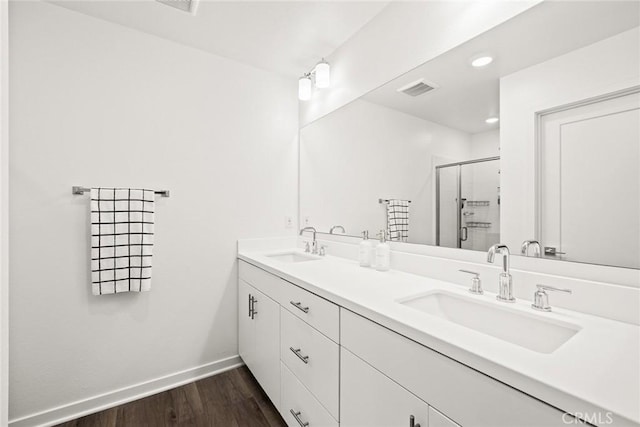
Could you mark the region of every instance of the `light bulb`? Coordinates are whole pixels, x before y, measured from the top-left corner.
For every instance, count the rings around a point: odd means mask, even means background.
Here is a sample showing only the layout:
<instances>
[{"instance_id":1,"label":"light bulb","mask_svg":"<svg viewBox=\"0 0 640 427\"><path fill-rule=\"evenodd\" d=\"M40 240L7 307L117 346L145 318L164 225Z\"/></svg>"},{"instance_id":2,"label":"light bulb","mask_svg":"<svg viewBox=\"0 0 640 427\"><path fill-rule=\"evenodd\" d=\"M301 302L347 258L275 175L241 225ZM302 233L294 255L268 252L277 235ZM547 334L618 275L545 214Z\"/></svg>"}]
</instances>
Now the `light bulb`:
<instances>
[{"instance_id":1,"label":"light bulb","mask_svg":"<svg viewBox=\"0 0 640 427\"><path fill-rule=\"evenodd\" d=\"M476 68L483 67L490 64L493 60L494 59L490 56L482 56L475 59L471 62L471 65Z\"/></svg>"},{"instance_id":2,"label":"light bulb","mask_svg":"<svg viewBox=\"0 0 640 427\"><path fill-rule=\"evenodd\" d=\"M312 86L311 80L309 76L305 75L299 79L299 100L306 101L310 99L311 97Z\"/></svg>"},{"instance_id":3,"label":"light bulb","mask_svg":"<svg viewBox=\"0 0 640 427\"><path fill-rule=\"evenodd\" d=\"M324 59L318 63L315 68L315 86L318 88L326 88L330 86L330 65Z\"/></svg>"}]
</instances>

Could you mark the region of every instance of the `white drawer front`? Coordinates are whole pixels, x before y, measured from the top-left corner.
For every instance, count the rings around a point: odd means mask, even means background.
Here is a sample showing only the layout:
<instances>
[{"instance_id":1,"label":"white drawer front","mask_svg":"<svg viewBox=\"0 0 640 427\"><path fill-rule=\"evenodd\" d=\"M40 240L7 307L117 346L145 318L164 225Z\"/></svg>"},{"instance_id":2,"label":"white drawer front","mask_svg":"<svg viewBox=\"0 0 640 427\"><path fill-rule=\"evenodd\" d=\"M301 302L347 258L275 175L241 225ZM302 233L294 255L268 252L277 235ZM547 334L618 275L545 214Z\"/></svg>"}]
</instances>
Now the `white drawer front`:
<instances>
[{"instance_id":1,"label":"white drawer front","mask_svg":"<svg viewBox=\"0 0 640 427\"><path fill-rule=\"evenodd\" d=\"M404 387L429 404L441 411L454 422L466 427L481 426L501 427L526 426L537 427L564 426L563 412L502 383L379 325L347 310L341 309L341 337L343 346Z\"/></svg>"},{"instance_id":2,"label":"white drawer front","mask_svg":"<svg viewBox=\"0 0 640 427\"><path fill-rule=\"evenodd\" d=\"M286 366L282 362L281 367L281 381L282 387L280 411L288 426L291 427L301 427L304 423L308 423L309 427L338 427L338 423L314 397Z\"/></svg>"},{"instance_id":3,"label":"white drawer front","mask_svg":"<svg viewBox=\"0 0 640 427\"><path fill-rule=\"evenodd\" d=\"M281 309L281 360L314 395L335 419L339 419L339 346L301 320L294 316L286 310Z\"/></svg>"},{"instance_id":4,"label":"white drawer front","mask_svg":"<svg viewBox=\"0 0 640 427\"><path fill-rule=\"evenodd\" d=\"M289 283L282 279L265 271L246 262L238 260L239 278L265 294L276 301L280 302L280 294L283 288L283 284Z\"/></svg>"},{"instance_id":5,"label":"white drawer front","mask_svg":"<svg viewBox=\"0 0 640 427\"><path fill-rule=\"evenodd\" d=\"M428 417L429 427L460 427L459 425L438 411L431 407L429 407L429 413Z\"/></svg>"},{"instance_id":6,"label":"white drawer front","mask_svg":"<svg viewBox=\"0 0 640 427\"><path fill-rule=\"evenodd\" d=\"M281 292L281 305L296 316L308 323L335 342L339 343L339 306L328 301L297 286L285 281L284 286Z\"/></svg>"}]
</instances>

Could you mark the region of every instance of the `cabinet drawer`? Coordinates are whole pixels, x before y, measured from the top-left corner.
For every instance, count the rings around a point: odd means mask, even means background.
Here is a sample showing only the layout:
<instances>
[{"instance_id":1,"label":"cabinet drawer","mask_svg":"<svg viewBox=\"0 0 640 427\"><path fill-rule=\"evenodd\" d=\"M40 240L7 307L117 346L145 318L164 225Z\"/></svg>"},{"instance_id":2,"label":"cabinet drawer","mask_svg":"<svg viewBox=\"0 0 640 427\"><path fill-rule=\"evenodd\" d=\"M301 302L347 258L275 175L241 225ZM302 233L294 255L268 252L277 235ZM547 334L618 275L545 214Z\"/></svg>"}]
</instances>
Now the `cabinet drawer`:
<instances>
[{"instance_id":1,"label":"cabinet drawer","mask_svg":"<svg viewBox=\"0 0 640 427\"><path fill-rule=\"evenodd\" d=\"M444 414L455 422L465 427L480 426L515 426L565 426L563 419L563 412L492 378L438 353L409 339L349 311L342 309L341 316L341 338L343 346Z\"/></svg>"},{"instance_id":2,"label":"cabinet drawer","mask_svg":"<svg viewBox=\"0 0 640 427\"><path fill-rule=\"evenodd\" d=\"M429 408L427 404L350 352L342 347L341 352L341 387L340 396L341 402L340 427L410 427L410 418L414 417L415 425L433 427L429 418Z\"/></svg>"},{"instance_id":3,"label":"cabinet drawer","mask_svg":"<svg viewBox=\"0 0 640 427\"><path fill-rule=\"evenodd\" d=\"M281 297L280 304L296 316L309 324L337 343L339 342L339 307L331 302L288 282L284 281L284 285L281 291Z\"/></svg>"},{"instance_id":4,"label":"cabinet drawer","mask_svg":"<svg viewBox=\"0 0 640 427\"><path fill-rule=\"evenodd\" d=\"M338 423L314 397L286 366L281 363L281 381L282 387L280 412L289 427L300 427L306 423L311 427L338 427ZM296 415L299 420L296 419Z\"/></svg>"},{"instance_id":5,"label":"cabinet drawer","mask_svg":"<svg viewBox=\"0 0 640 427\"><path fill-rule=\"evenodd\" d=\"M459 425L438 411L431 407L429 407L428 422L429 420L429 427L460 427Z\"/></svg>"},{"instance_id":6,"label":"cabinet drawer","mask_svg":"<svg viewBox=\"0 0 640 427\"><path fill-rule=\"evenodd\" d=\"M280 294L283 284L287 283L282 279L261 269L239 259L238 264L238 270L239 279L244 281L276 301L280 303Z\"/></svg>"},{"instance_id":7,"label":"cabinet drawer","mask_svg":"<svg viewBox=\"0 0 640 427\"><path fill-rule=\"evenodd\" d=\"M339 404L339 346L301 320L296 317L286 310L281 309L281 340L280 357L283 362L318 400L335 419L339 418L338 408Z\"/></svg>"}]
</instances>

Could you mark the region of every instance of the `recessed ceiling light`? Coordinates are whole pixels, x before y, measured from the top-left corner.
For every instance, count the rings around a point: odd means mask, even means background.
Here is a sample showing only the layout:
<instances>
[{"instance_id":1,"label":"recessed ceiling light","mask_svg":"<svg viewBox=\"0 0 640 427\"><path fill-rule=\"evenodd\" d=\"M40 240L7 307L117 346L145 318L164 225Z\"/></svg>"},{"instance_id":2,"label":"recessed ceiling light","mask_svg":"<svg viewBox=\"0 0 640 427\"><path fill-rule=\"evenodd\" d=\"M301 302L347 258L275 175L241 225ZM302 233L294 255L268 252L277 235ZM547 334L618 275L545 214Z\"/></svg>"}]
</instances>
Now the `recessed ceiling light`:
<instances>
[{"instance_id":1,"label":"recessed ceiling light","mask_svg":"<svg viewBox=\"0 0 640 427\"><path fill-rule=\"evenodd\" d=\"M488 118L484 121L488 124L493 124L498 122L499 120L499 118L497 117L491 117L489 118Z\"/></svg>"},{"instance_id":2,"label":"recessed ceiling light","mask_svg":"<svg viewBox=\"0 0 640 427\"><path fill-rule=\"evenodd\" d=\"M494 60L491 56L482 56L472 60L471 65L478 68L483 67L489 64Z\"/></svg>"}]
</instances>

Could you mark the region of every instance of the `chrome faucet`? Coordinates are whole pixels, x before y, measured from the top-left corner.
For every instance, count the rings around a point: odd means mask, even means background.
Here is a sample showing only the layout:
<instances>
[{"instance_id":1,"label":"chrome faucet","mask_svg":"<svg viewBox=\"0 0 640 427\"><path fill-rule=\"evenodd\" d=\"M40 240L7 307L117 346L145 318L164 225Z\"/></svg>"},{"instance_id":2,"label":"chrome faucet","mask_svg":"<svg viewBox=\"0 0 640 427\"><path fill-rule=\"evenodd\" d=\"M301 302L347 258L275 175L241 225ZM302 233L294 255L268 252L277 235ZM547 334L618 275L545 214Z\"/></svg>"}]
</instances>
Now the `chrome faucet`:
<instances>
[{"instance_id":1,"label":"chrome faucet","mask_svg":"<svg viewBox=\"0 0 640 427\"><path fill-rule=\"evenodd\" d=\"M334 234L334 230L336 229L340 229L343 234L346 232L344 227L340 225L336 225L332 227L331 228L329 234Z\"/></svg>"},{"instance_id":2,"label":"chrome faucet","mask_svg":"<svg viewBox=\"0 0 640 427\"><path fill-rule=\"evenodd\" d=\"M536 240L526 240L522 243L521 250L521 254L527 256L529 256L528 251L530 246L534 247L533 248L533 256L536 257L540 257L541 255L541 248L540 243Z\"/></svg>"},{"instance_id":3,"label":"chrome faucet","mask_svg":"<svg viewBox=\"0 0 640 427\"><path fill-rule=\"evenodd\" d=\"M301 229L299 234L301 235L306 231L312 231L313 233L313 238L311 247L311 251L309 247L309 243L307 241L305 248L305 252L307 253L311 252L313 254L317 254L318 252L316 237L316 230L314 227L308 226Z\"/></svg>"},{"instance_id":4,"label":"chrome faucet","mask_svg":"<svg viewBox=\"0 0 640 427\"><path fill-rule=\"evenodd\" d=\"M499 253L503 255L503 271L499 277L499 291L496 299L503 302L515 302L515 298L513 296L513 292L512 277L510 273L510 253L508 247L502 244L495 244L489 248L487 256L487 262L492 263L494 262L495 254Z\"/></svg>"}]
</instances>

